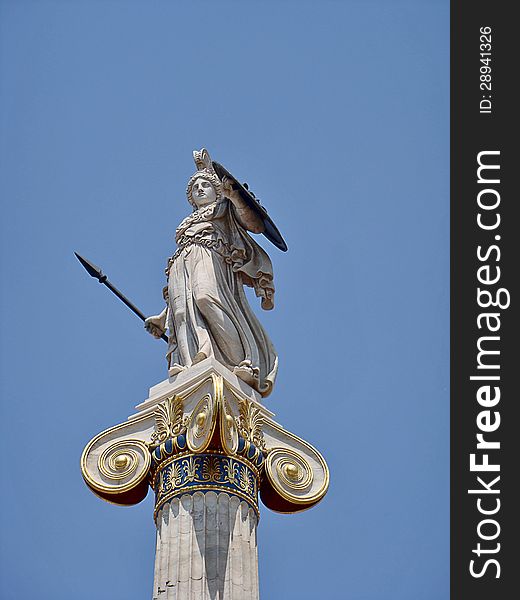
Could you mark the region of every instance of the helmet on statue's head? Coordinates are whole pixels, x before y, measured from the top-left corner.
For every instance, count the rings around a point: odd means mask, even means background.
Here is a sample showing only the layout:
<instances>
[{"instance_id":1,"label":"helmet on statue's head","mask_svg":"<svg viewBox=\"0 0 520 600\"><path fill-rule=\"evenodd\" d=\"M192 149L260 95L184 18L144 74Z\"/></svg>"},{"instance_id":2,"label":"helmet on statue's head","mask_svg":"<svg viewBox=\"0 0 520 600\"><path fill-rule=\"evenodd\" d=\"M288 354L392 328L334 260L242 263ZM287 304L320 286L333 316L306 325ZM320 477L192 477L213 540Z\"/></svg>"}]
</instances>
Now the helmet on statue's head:
<instances>
[{"instance_id":1,"label":"helmet on statue's head","mask_svg":"<svg viewBox=\"0 0 520 600\"><path fill-rule=\"evenodd\" d=\"M186 193L188 200L192 206L197 207L197 206L193 199L192 194L193 186L197 179L202 179L209 182L213 187L215 191L217 201L221 199L223 195L222 183L214 170L210 155L206 149L204 147L199 151L193 151L193 157L198 171L191 176L188 182Z\"/></svg>"}]
</instances>

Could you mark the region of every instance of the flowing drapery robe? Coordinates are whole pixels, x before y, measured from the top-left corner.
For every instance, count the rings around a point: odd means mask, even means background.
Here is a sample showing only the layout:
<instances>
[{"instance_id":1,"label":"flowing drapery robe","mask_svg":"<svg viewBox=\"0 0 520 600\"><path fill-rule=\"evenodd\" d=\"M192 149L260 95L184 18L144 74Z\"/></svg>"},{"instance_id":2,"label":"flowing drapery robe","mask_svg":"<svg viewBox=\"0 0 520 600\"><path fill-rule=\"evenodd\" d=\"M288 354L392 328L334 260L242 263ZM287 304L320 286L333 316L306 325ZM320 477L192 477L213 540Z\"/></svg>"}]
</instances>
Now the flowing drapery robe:
<instances>
[{"instance_id":1,"label":"flowing drapery robe","mask_svg":"<svg viewBox=\"0 0 520 600\"><path fill-rule=\"evenodd\" d=\"M250 236L231 202L226 198L195 211L178 226L176 233L177 251L168 263L168 315L169 340L168 359L172 374L192 365L194 358L202 353L207 357L213 357L238 375L264 396L270 394L276 375L278 361L276 352L269 338L248 303L243 285L253 287L262 301L262 308L268 310L273 307L274 293L272 264L267 254Z\"/></svg>"}]
</instances>

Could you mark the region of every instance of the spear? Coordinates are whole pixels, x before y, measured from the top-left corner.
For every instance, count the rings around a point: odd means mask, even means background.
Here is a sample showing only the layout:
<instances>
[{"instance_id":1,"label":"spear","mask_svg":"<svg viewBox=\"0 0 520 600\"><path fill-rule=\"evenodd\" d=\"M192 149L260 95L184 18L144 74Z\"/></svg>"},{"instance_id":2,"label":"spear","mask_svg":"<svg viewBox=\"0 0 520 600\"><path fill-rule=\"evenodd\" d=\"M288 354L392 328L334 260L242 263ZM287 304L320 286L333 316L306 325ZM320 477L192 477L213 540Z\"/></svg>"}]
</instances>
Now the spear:
<instances>
[{"instance_id":1,"label":"spear","mask_svg":"<svg viewBox=\"0 0 520 600\"><path fill-rule=\"evenodd\" d=\"M89 274L107 287L111 291L144 322L146 318L144 314L127 298L111 283L101 269L80 255L76 251L74 254ZM168 337L163 333L160 338L167 342L168 342Z\"/></svg>"}]
</instances>

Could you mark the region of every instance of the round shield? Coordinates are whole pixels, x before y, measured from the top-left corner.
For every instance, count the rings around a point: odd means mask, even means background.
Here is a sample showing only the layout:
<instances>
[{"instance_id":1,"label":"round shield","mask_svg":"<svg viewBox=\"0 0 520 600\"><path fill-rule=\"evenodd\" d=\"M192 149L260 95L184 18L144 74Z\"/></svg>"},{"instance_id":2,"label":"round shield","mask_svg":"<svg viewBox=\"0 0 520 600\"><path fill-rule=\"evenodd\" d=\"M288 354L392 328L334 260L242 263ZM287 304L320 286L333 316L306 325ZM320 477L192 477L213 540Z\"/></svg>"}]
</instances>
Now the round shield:
<instances>
[{"instance_id":1,"label":"round shield","mask_svg":"<svg viewBox=\"0 0 520 600\"><path fill-rule=\"evenodd\" d=\"M287 251L288 247L278 229L269 216L265 208L261 205L259 201L248 188L247 184L240 183L227 169L217 162L212 161L212 165L220 180L226 177L231 180L231 184L234 190L237 190L243 200L262 220L264 224L264 228L263 235L278 248L283 251Z\"/></svg>"}]
</instances>

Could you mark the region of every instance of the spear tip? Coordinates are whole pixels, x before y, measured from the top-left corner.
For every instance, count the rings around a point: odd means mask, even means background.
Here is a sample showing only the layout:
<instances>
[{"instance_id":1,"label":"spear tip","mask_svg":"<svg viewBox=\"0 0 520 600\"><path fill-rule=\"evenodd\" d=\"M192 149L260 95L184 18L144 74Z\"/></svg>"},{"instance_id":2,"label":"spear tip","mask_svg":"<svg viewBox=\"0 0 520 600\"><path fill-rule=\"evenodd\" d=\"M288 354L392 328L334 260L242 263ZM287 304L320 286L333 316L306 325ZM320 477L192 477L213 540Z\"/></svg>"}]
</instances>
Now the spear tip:
<instances>
[{"instance_id":1,"label":"spear tip","mask_svg":"<svg viewBox=\"0 0 520 600\"><path fill-rule=\"evenodd\" d=\"M80 255L76 252L73 252L79 261L90 275L100 280L103 275L102 270L98 267Z\"/></svg>"}]
</instances>

